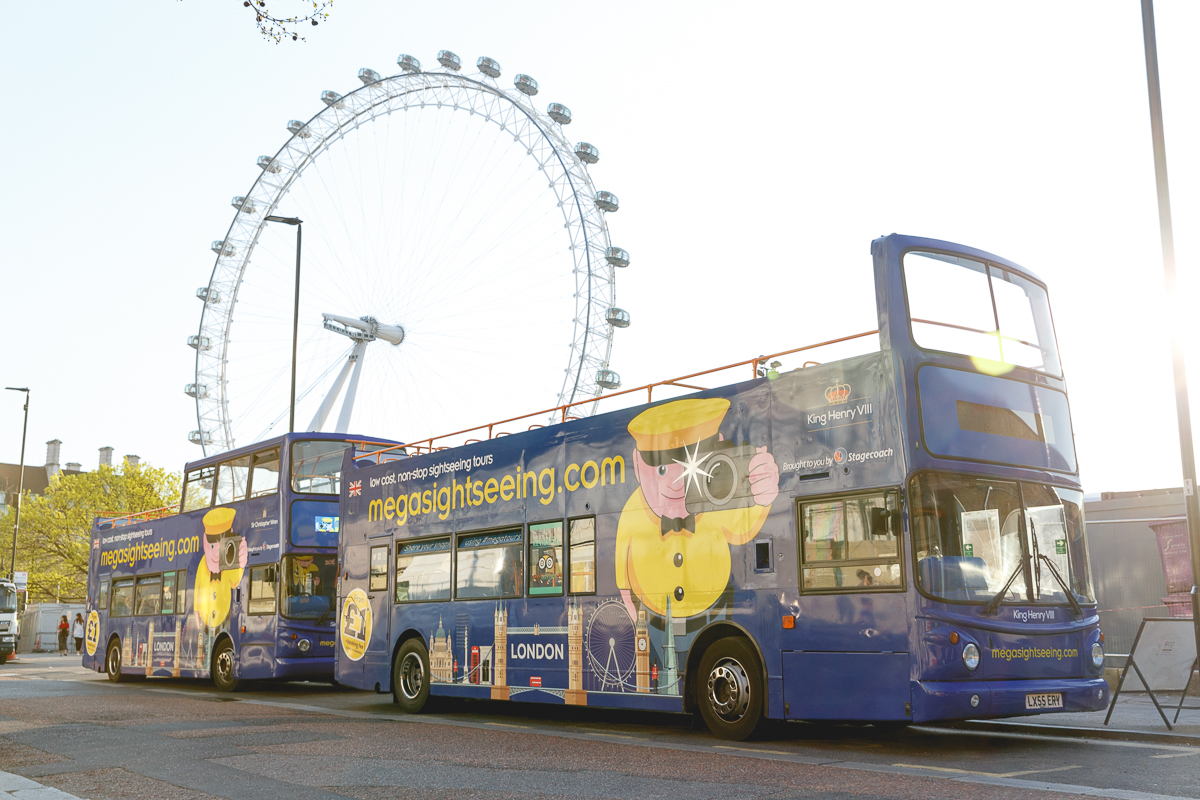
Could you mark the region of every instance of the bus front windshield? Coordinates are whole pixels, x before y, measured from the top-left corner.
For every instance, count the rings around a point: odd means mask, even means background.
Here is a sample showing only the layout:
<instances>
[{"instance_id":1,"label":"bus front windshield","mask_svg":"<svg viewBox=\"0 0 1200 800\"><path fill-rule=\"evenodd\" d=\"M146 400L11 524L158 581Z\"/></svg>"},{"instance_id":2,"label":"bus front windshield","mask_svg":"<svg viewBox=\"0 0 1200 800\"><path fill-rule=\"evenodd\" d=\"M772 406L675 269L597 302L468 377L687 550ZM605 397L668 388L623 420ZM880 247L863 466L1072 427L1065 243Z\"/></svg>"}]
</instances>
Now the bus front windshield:
<instances>
[{"instance_id":1,"label":"bus front windshield","mask_svg":"<svg viewBox=\"0 0 1200 800\"><path fill-rule=\"evenodd\" d=\"M1094 602L1082 508L1083 496L1078 491L1036 483L997 480L985 477L928 473L915 476L910 483L910 518L918 584L925 593L949 601L988 603L999 596L999 602L1069 604L1068 590L1076 602Z\"/></svg>"},{"instance_id":2,"label":"bus front windshield","mask_svg":"<svg viewBox=\"0 0 1200 800\"><path fill-rule=\"evenodd\" d=\"M283 587L281 609L283 616L295 619L316 619L327 618L332 614L336 591L337 565L337 555L305 554L285 556L282 573Z\"/></svg>"},{"instance_id":3,"label":"bus front windshield","mask_svg":"<svg viewBox=\"0 0 1200 800\"><path fill-rule=\"evenodd\" d=\"M0 586L0 613L14 613L17 609L17 592L8 586Z\"/></svg>"}]
</instances>

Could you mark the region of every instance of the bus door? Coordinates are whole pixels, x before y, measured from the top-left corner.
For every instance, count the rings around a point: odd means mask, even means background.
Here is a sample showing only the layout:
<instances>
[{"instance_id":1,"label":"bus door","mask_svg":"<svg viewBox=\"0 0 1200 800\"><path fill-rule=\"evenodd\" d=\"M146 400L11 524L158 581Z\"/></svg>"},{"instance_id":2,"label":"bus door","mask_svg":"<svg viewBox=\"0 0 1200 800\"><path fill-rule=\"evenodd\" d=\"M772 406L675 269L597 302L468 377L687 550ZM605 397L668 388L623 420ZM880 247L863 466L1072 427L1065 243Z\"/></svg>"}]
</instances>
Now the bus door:
<instances>
[{"instance_id":1,"label":"bus door","mask_svg":"<svg viewBox=\"0 0 1200 800\"><path fill-rule=\"evenodd\" d=\"M367 557L367 597L370 610L371 628L364 659L364 683L368 688L378 684L382 688L390 687L390 671L391 667L389 630L391 605L391 584L389 578L392 551L391 540L384 530L369 539Z\"/></svg>"},{"instance_id":2,"label":"bus door","mask_svg":"<svg viewBox=\"0 0 1200 800\"><path fill-rule=\"evenodd\" d=\"M373 688L377 681L383 687L391 684L385 672L378 677L379 648L387 648L387 618L386 559L391 539L382 531L369 539L366 534L356 531L342 536L338 608L336 679L341 683L358 688ZM379 580L371 581L372 558L384 560L384 588L371 590L372 585L379 587ZM368 648L372 656L368 662Z\"/></svg>"},{"instance_id":3,"label":"bus door","mask_svg":"<svg viewBox=\"0 0 1200 800\"><path fill-rule=\"evenodd\" d=\"M905 720L909 712L908 611L900 544L902 539L898 491L860 492L837 497L798 501L801 568L800 612L783 642L784 696L788 717L802 719L845 719Z\"/></svg>"},{"instance_id":4,"label":"bus door","mask_svg":"<svg viewBox=\"0 0 1200 800\"><path fill-rule=\"evenodd\" d=\"M240 527L235 525L235 530L245 537L248 545L247 571L239 625L240 638L238 651L239 671L242 678L269 678L275 675L278 597L282 585L280 563L282 530L279 487L280 451L278 445L257 451L241 461L249 460L249 486Z\"/></svg>"},{"instance_id":5,"label":"bus door","mask_svg":"<svg viewBox=\"0 0 1200 800\"><path fill-rule=\"evenodd\" d=\"M211 657L219 633L225 629L233 639L235 651L235 677L244 678L257 677L256 662L262 658L247 660L241 649L244 631L249 621L245 613L248 598L243 596L245 583L243 579L248 561L249 546L247 540L252 521L249 517L247 499L250 480L251 456L247 454L218 464L214 500L214 507L232 509L234 514L226 530L211 535L220 537L218 551L220 584L232 586L231 602L225 619L217 619L215 625L205 630L204 653ZM203 577L207 586L217 590L210 577ZM211 572L204 573L204 567L199 572L211 577ZM212 611L219 614L219 606L215 606ZM206 528L205 537L210 535Z\"/></svg>"}]
</instances>

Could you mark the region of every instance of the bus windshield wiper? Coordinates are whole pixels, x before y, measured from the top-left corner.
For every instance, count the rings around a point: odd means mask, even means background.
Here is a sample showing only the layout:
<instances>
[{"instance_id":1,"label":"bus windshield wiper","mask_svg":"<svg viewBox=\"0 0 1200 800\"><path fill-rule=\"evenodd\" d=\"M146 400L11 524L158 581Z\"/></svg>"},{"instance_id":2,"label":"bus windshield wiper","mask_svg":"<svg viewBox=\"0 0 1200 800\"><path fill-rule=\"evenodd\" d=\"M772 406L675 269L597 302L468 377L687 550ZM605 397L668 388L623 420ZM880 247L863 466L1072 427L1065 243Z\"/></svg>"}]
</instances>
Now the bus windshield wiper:
<instances>
[{"instance_id":1,"label":"bus windshield wiper","mask_svg":"<svg viewBox=\"0 0 1200 800\"><path fill-rule=\"evenodd\" d=\"M1022 560L1018 563L1010 576L1002 588L984 607L982 613L986 615L990 615L995 613L1001 601L1008 591L1010 587L1022 570L1029 559L1029 555L1025 555Z\"/></svg>"},{"instance_id":2,"label":"bus windshield wiper","mask_svg":"<svg viewBox=\"0 0 1200 800\"><path fill-rule=\"evenodd\" d=\"M325 620L334 608L334 604L331 602L329 606L318 618L314 624L318 626Z\"/></svg>"},{"instance_id":3,"label":"bus windshield wiper","mask_svg":"<svg viewBox=\"0 0 1200 800\"><path fill-rule=\"evenodd\" d=\"M1039 554L1039 558L1044 561L1059 584L1070 603L1075 614L1079 616L1083 616L1082 608L1067 584L1053 563L1046 554Z\"/></svg>"}]
</instances>

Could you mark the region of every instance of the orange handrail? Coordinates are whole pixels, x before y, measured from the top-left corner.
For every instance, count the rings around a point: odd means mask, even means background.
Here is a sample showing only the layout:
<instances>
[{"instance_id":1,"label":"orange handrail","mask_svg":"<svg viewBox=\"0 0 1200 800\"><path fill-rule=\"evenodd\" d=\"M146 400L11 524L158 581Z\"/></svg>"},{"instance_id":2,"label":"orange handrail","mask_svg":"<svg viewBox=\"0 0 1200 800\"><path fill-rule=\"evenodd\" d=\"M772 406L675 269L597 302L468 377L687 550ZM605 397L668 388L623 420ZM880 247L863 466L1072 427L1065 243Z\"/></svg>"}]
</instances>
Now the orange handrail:
<instances>
[{"instance_id":1,"label":"orange handrail","mask_svg":"<svg viewBox=\"0 0 1200 800\"><path fill-rule=\"evenodd\" d=\"M647 391L647 402L652 402L653 388L661 386L673 386L704 391L702 387L681 383L686 380L751 364L753 376L758 377L759 365L775 358L877 334L879 330L873 330L758 357L634 388L617 391L491 423L482 424L446 434L434 436L356 456L355 460L374 458L377 465L382 454L401 449L416 455L449 449L445 446L435 447L433 442L470 433L487 430L487 440L508 433L493 433L496 426L553 413L559 414L564 422L568 420L567 409L636 392Z\"/></svg>"},{"instance_id":2,"label":"orange handrail","mask_svg":"<svg viewBox=\"0 0 1200 800\"><path fill-rule=\"evenodd\" d=\"M150 521L165 518L180 513L178 504L173 505L130 514L116 515L112 513L103 513L96 516L111 523L113 527L120 527L146 521Z\"/></svg>"}]
</instances>

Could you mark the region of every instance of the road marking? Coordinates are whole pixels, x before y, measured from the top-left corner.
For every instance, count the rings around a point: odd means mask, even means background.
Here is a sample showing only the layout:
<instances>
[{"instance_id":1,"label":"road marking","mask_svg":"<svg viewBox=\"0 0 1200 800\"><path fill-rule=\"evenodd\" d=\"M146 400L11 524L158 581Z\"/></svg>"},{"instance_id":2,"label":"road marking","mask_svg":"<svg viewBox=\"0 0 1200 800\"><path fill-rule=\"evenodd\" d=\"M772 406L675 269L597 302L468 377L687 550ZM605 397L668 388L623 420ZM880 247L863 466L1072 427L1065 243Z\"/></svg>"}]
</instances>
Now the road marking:
<instances>
[{"instance_id":1,"label":"road marking","mask_svg":"<svg viewBox=\"0 0 1200 800\"><path fill-rule=\"evenodd\" d=\"M1161 759L1183 757L1200 755L1200 749L1194 749L1187 752L1181 752L1148 756L1151 758Z\"/></svg>"},{"instance_id":2,"label":"road marking","mask_svg":"<svg viewBox=\"0 0 1200 800\"><path fill-rule=\"evenodd\" d=\"M796 755L796 753L784 751L770 750L759 748L754 748L719 745L713 745L714 749L726 750L730 750L748 753L757 753L778 755L791 756Z\"/></svg>"},{"instance_id":3,"label":"road marking","mask_svg":"<svg viewBox=\"0 0 1200 800\"><path fill-rule=\"evenodd\" d=\"M897 763L891 766L903 768L926 770L938 772L980 776L994 778L1009 778L1038 773L1059 772L1082 768L1082 765L1076 765L1051 768L1023 770L1005 773L998 773L914 764Z\"/></svg>"}]
</instances>

